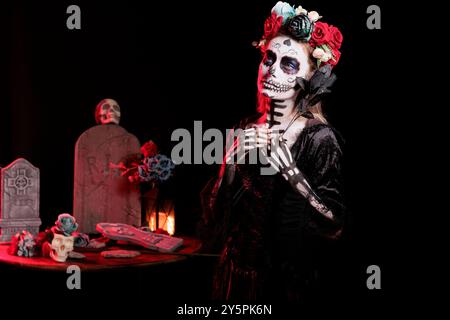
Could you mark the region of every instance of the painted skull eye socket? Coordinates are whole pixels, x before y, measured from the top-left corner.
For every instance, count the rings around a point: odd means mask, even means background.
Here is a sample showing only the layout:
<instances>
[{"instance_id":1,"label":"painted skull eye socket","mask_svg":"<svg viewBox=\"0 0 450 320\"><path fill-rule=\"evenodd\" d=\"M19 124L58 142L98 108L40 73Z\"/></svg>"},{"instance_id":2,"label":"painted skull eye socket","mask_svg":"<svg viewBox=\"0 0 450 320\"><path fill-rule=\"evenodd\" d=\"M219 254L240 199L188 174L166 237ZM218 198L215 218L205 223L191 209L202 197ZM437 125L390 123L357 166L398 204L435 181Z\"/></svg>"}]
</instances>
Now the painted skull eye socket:
<instances>
[{"instance_id":1,"label":"painted skull eye socket","mask_svg":"<svg viewBox=\"0 0 450 320\"><path fill-rule=\"evenodd\" d=\"M118 105L112 105L112 107L111 107L113 111L117 112L121 110L120 109Z\"/></svg>"},{"instance_id":2,"label":"painted skull eye socket","mask_svg":"<svg viewBox=\"0 0 450 320\"><path fill-rule=\"evenodd\" d=\"M263 63L264 65L269 67L273 65L276 61L277 57L275 53L272 51L271 50L267 50L263 59Z\"/></svg>"},{"instance_id":3,"label":"painted skull eye socket","mask_svg":"<svg viewBox=\"0 0 450 320\"><path fill-rule=\"evenodd\" d=\"M282 58L280 64L281 68L285 73L290 74L295 74L299 71L300 65L300 64L297 59L296 59L292 57L286 56Z\"/></svg>"},{"instance_id":4,"label":"painted skull eye socket","mask_svg":"<svg viewBox=\"0 0 450 320\"><path fill-rule=\"evenodd\" d=\"M110 106L107 102L106 104L102 105L102 110L105 111L110 108Z\"/></svg>"}]
</instances>

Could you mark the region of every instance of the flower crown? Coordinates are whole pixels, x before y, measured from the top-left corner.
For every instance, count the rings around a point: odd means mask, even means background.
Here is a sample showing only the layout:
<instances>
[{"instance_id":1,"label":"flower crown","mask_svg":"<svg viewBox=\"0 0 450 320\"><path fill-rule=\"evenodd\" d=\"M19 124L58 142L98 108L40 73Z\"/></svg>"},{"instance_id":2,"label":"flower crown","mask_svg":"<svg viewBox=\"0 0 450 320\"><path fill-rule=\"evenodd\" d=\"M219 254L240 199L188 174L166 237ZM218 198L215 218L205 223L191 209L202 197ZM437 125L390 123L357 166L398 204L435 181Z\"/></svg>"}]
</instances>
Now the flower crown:
<instances>
[{"instance_id":1,"label":"flower crown","mask_svg":"<svg viewBox=\"0 0 450 320\"><path fill-rule=\"evenodd\" d=\"M312 55L317 61L317 66L329 64L333 67L338 63L341 54L339 50L343 40L342 34L338 28L323 22L317 22L322 17L315 11L307 11L300 6L294 9L289 3L279 1L271 10L271 16L266 19L264 26L264 35L262 39L256 46L264 50L269 40L274 37L280 32L290 36L296 40L301 42L308 43L314 49Z\"/></svg>"}]
</instances>

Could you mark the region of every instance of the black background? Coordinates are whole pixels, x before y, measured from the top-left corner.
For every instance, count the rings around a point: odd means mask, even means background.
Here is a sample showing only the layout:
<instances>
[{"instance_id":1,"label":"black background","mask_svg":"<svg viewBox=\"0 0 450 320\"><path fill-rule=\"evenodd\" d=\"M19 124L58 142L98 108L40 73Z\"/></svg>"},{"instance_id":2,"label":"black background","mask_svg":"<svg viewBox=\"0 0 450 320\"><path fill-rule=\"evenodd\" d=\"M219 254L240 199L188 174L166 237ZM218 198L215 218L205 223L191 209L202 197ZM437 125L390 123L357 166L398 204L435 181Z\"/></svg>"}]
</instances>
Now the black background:
<instances>
[{"instance_id":1,"label":"black background","mask_svg":"<svg viewBox=\"0 0 450 320\"><path fill-rule=\"evenodd\" d=\"M255 111L256 81L260 53L250 45L262 36L264 21L276 1L176 2L145 3L141 1L89 1L27 2L19 1L2 5L0 78L2 83L0 94L0 166L5 166L18 157L24 157L41 169L41 216L44 226L51 225L59 213L72 211L74 145L79 135L95 124L93 113L96 104L103 98L110 97L118 101L122 109L121 125L138 137L142 143L151 138L159 144L164 153L171 154L170 132L177 128L186 128L193 132L193 120L202 120L204 129L212 127L224 130ZM395 64L389 56L395 10L382 1L375 2L382 8L382 30L369 30L366 26L366 9L373 1L357 1L345 4L341 1L304 1L299 3L307 9L319 11L325 22L338 26L344 35L341 60L335 69L338 79L332 96L327 100L325 111L329 120L345 137L345 175L348 205L351 213L345 261L349 277L347 287L341 290L350 292L351 299L369 305L378 305L392 285L394 268L390 260L395 253L392 249L390 218L397 209L385 200L394 190L393 184L380 188L381 181L389 181L398 164L390 156L391 122L384 122L380 127L380 116L390 100L386 88L391 80L384 72ZM209 178L218 171L216 166L198 165L180 165L171 183L176 194L177 232L193 236L200 213L198 193ZM366 267L372 264L380 265L383 275L382 292L369 291L366 287ZM66 9L71 3L81 6L81 30L67 30L66 25Z\"/></svg>"}]
</instances>

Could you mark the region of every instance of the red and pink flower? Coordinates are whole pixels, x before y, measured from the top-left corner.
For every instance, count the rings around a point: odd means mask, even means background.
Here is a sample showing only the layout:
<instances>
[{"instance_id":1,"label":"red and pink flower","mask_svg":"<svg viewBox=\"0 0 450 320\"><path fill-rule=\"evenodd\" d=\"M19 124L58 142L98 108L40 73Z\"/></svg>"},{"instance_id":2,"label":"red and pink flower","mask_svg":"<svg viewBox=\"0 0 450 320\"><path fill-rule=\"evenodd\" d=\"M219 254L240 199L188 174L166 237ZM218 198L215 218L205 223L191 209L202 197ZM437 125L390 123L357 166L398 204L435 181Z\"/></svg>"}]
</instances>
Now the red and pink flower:
<instances>
[{"instance_id":1,"label":"red and pink flower","mask_svg":"<svg viewBox=\"0 0 450 320\"><path fill-rule=\"evenodd\" d=\"M327 23L317 22L316 22L314 26L314 29L309 42L311 46L315 47L326 44L330 41L331 37L331 34L329 26Z\"/></svg>"},{"instance_id":2,"label":"red and pink flower","mask_svg":"<svg viewBox=\"0 0 450 320\"><path fill-rule=\"evenodd\" d=\"M340 30L336 27L323 22L317 21L322 17L315 11L308 12L300 7L294 10L290 5L279 1L276 6L272 10L272 14L265 20L264 27L264 35L262 39L259 43L255 42L255 46L260 48L264 52L268 42L280 32L280 28L283 28L283 32L289 35L299 41L308 42L313 49L313 57L317 59L318 65L327 64L334 66L338 63L341 55L339 50L343 41L343 36Z\"/></svg>"},{"instance_id":3,"label":"red and pink flower","mask_svg":"<svg viewBox=\"0 0 450 320\"><path fill-rule=\"evenodd\" d=\"M151 140L150 140L145 143L145 144L141 146L141 152L144 156L145 157L151 157L155 156L158 152L158 148L156 144Z\"/></svg>"},{"instance_id":4,"label":"red and pink flower","mask_svg":"<svg viewBox=\"0 0 450 320\"><path fill-rule=\"evenodd\" d=\"M283 16L279 16L275 13L272 13L271 16L266 19L264 25L264 39L269 39L275 36L278 32L282 25L283 20Z\"/></svg>"},{"instance_id":5,"label":"red and pink flower","mask_svg":"<svg viewBox=\"0 0 450 320\"><path fill-rule=\"evenodd\" d=\"M339 61L341 55L340 51L336 49L332 49L332 53L333 57L332 59L329 59L327 63L333 66L334 67Z\"/></svg>"},{"instance_id":6,"label":"red and pink flower","mask_svg":"<svg viewBox=\"0 0 450 320\"><path fill-rule=\"evenodd\" d=\"M335 66L338 62L340 58L341 54L338 49L342 46L343 36L338 28L328 24L320 22L316 22L309 43L313 48L317 48L326 49L324 50L333 56L329 59L324 59L324 61L319 58L318 60L323 64L329 64Z\"/></svg>"},{"instance_id":7,"label":"red and pink flower","mask_svg":"<svg viewBox=\"0 0 450 320\"><path fill-rule=\"evenodd\" d=\"M330 44L332 48L338 49L340 48L343 40L343 36L339 29L336 27L332 26L331 25L329 29L331 34Z\"/></svg>"}]
</instances>

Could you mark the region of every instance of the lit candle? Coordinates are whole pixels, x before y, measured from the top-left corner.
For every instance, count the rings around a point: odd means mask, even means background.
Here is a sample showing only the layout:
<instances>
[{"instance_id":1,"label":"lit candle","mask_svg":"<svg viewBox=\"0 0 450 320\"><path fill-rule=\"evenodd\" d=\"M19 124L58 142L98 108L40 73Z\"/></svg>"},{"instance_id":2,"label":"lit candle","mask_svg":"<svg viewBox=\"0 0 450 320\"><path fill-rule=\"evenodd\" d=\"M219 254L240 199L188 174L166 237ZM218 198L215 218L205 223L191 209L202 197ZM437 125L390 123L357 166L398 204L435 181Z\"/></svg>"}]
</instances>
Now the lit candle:
<instances>
[{"instance_id":1,"label":"lit candle","mask_svg":"<svg viewBox=\"0 0 450 320\"><path fill-rule=\"evenodd\" d=\"M156 224L155 215L152 214L150 218L149 226L150 230L151 231L155 231L156 229Z\"/></svg>"},{"instance_id":2,"label":"lit candle","mask_svg":"<svg viewBox=\"0 0 450 320\"><path fill-rule=\"evenodd\" d=\"M152 231L153 232L160 228L161 229L165 231L170 235L173 235L175 232L175 220L174 213L158 212L158 219L156 219L156 212L152 212L150 216L149 227L151 232ZM157 222L158 220L158 224L157 226Z\"/></svg>"},{"instance_id":3,"label":"lit candle","mask_svg":"<svg viewBox=\"0 0 450 320\"><path fill-rule=\"evenodd\" d=\"M167 226L167 232L170 234L168 235L173 235L175 231L175 224L174 217L175 216L171 215L169 217L168 215Z\"/></svg>"}]
</instances>

